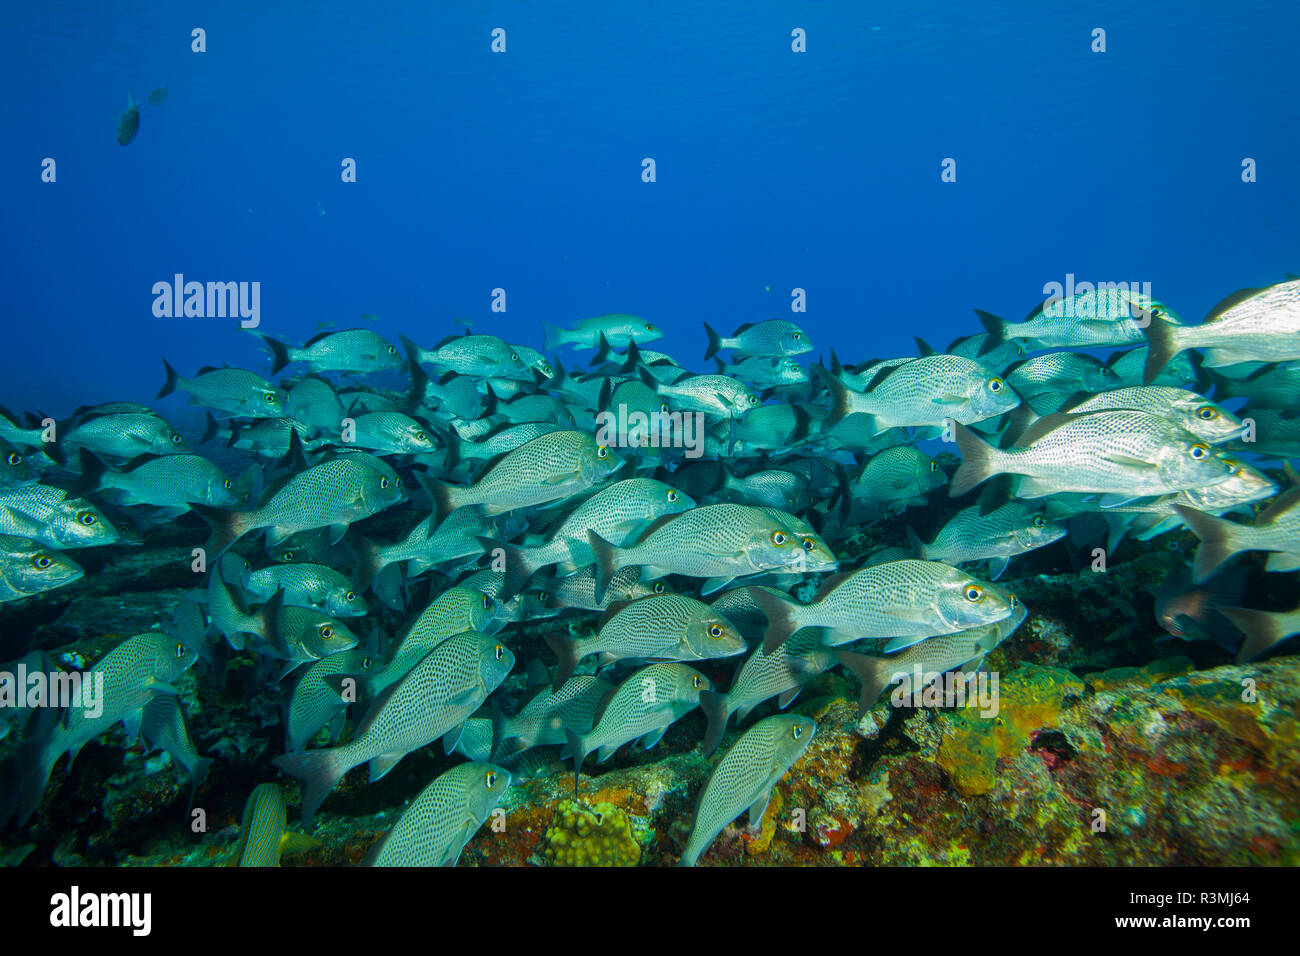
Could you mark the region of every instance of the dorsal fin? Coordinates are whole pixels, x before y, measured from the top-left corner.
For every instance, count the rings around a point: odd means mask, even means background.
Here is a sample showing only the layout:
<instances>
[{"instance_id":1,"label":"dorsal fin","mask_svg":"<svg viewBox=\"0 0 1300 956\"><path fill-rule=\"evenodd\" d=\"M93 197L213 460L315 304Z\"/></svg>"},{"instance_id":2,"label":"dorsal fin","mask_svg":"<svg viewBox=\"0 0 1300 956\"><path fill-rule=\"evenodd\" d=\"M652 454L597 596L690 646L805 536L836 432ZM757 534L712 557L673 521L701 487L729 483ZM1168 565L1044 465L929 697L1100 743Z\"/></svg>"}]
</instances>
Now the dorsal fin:
<instances>
[{"instance_id":1,"label":"dorsal fin","mask_svg":"<svg viewBox=\"0 0 1300 956\"><path fill-rule=\"evenodd\" d=\"M1208 323L1230 309L1244 301L1264 291L1266 287L1258 287L1256 288L1246 288L1235 291L1218 302L1206 315L1204 322Z\"/></svg>"},{"instance_id":2,"label":"dorsal fin","mask_svg":"<svg viewBox=\"0 0 1300 956\"><path fill-rule=\"evenodd\" d=\"M1058 412L1041 417L1031 425L1016 439L1018 447L1025 447L1040 439L1051 432L1075 419L1084 416L1063 412Z\"/></svg>"}]
</instances>

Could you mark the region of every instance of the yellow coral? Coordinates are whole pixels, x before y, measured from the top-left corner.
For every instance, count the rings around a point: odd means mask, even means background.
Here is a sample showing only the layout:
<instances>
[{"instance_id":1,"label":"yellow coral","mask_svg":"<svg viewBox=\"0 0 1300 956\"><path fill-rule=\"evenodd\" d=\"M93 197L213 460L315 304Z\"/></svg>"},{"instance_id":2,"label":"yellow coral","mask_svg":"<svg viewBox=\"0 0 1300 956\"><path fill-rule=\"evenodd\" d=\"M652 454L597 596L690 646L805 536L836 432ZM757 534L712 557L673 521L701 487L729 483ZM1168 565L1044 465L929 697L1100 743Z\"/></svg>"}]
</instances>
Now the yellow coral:
<instances>
[{"instance_id":1,"label":"yellow coral","mask_svg":"<svg viewBox=\"0 0 1300 956\"><path fill-rule=\"evenodd\" d=\"M547 845L544 855L550 864L556 866L634 866L640 861L641 849L632 835L629 818L624 811L607 802L599 802L591 806L566 799L560 803L544 839Z\"/></svg>"}]
</instances>

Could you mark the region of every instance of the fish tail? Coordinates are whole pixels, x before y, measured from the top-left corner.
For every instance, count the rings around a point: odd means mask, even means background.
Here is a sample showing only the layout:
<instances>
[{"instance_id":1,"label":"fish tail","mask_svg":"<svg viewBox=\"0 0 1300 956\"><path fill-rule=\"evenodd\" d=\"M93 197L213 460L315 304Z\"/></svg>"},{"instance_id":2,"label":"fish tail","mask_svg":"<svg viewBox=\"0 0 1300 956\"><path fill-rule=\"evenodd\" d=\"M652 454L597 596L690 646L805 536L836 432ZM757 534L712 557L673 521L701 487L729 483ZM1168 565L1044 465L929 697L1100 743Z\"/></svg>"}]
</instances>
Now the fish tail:
<instances>
[{"instance_id":1,"label":"fish tail","mask_svg":"<svg viewBox=\"0 0 1300 956\"><path fill-rule=\"evenodd\" d=\"M1252 660L1283 640L1288 636L1281 620L1281 615L1259 610L1236 607L1222 607L1217 609L1231 621L1234 626L1244 634L1245 638L1236 657L1236 663L1241 664Z\"/></svg>"},{"instance_id":2,"label":"fish tail","mask_svg":"<svg viewBox=\"0 0 1300 956\"><path fill-rule=\"evenodd\" d=\"M250 330L251 334L257 336L270 351L273 359L272 363L271 374L276 374L288 365L291 361L287 344L268 335Z\"/></svg>"},{"instance_id":3,"label":"fish tail","mask_svg":"<svg viewBox=\"0 0 1300 956\"><path fill-rule=\"evenodd\" d=\"M420 363L421 350L413 341L403 334L399 333L398 338L406 355L408 370L414 370ZM422 403L424 396L422 389L418 398Z\"/></svg>"},{"instance_id":4,"label":"fish tail","mask_svg":"<svg viewBox=\"0 0 1300 956\"><path fill-rule=\"evenodd\" d=\"M1141 329L1148 342L1148 352L1143 371L1143 384L1150 385L1164 368L1183 348L1176 343L1175 326L1160 319L1151 318L1146 326Z\"/></svg>"},{"instance_id":5,"label":"fish tail","mask_svg":"<svg viewBox=\"0 0 1300 956\"><path fill-rule=\"evenodd\" d=\"M613 575L624 566L621 562L622 550L606 540L593 530L588 530L588 542L596 558L595 595L597 601L603 600L609 582Z\"/></svg>"},{"instance_id":6,"label":"fish tail","mask_svg":"<svg viewBox=\"0 0 1300 956\"><path fill-rule=\"evenodd\" d=\"M859 701L860 715L864 714L874 706L883 691L891 681L889 658L877 657L849 651L837 651L836 656L845 667L858 677L862 684Z\"/></svg>"},{"instance_id":7,"label":"fish tail","mask_svg":"<svg viewBox=\"0 0 1300 956\"><path fill-rule=\"evenodd\" d=\"M987 337L976 354L983 355L1004 343L1008 321L984 310L975 309L974 312L987 333Z\"/></svg>"},{"instance_id":8,"label":"fish tail","mask_svg":"<svg viewBox=\"0 0 1300 956\"><path fill-rule=\"evenodd\" d=\"M574 789L576 795L578 788L578 780L582 765L589 752L586 737L579 734L570 728L566 728L565 733L567 745L574 762Z\"/></svg>"},{"instance_id":9,"label":"fish tail","mask_svg":"<svg viewBox=\"0 0 1300 956\"><path fill-rule=\"evenodd\" d=\"M708 345L703 359L707 361L719 352L723 347L722 340L718 333L707 323L703 323L708 339Z\"/></svg>"},{"instance_id":10,"label":"fish tail","mask_svg":"<svg viewBox=\"0 0 1300 956\"><path fill-rule=\"evenodd\" d=\"M217 421L209 410L206 414L206 419L205 430L200 440L200 444L205 444L211 441L217 437L219 428Z\"/></svg>"},{"instance_id":11,"label":"fish tail","mask_svg":"<svg viewBox=\"0 0 1300 956\"><path fill-rule=\"evenodd\" d=\"M955 440L962 457L961 463L951 479L949 490L949 497L959 497L1000 471L995 461L996 448L983 440L975 433L965 426L954 422Z\"/></svg>"},{"instance_id":12,"label":"fish tail","mask_svg":"<svg viewBox=\"0 0 1300 956\"><path fill-rule=\"evenodd\" d=\"M906 527L908 542L914 556L920 560L927 560L926 555L926 545L910 525Z\"/></svg>"},{"instance_id":13,"label":"fish tail","mask_svg":"<svg viewBox=\"0 0 1300 956\"><path fill-rule=\"evenodd\" d=\"M103 484L103 480L108 470L108 466L99 458L87 449L81 446L78 452L81 475L68 490L68 498L80 498L86 494L100 490Z\"/></svg>"},{"instance_id":14,"label":"fish tail","mask_svg":"<svg viewBox=\"0 0 1300 956\"><path fill-rule=\"evenodd\" d=\"M220 556L250 529L251 513L218 509L205 505L191 504L191 509L212 526L212 533L206 545L207 556L210 561Z\"/></svg>"},{"instance_id":15,"label":"fish tail","mask_svg":"<svg viewBox=\"0 0 1300 956\"><path fill-rule=\"evenodd\" d=\"M339 748L329 748L282 755L272 760L272 765L298 780L301 788L301 820L304 825L308 825L317 810L348 769L339 757Z\"/></svg>"},{"instance_id":16,"label":"fish tail","mask_svg":"<svg viewBox=\"0 0 1300 956\"><path fill-rule=\"evenodd\" d=\"M432 496L435 519L435 524L439 523L452 513L457 506L456 497L457 489L447 483L440 480L430 478L424 484L425 490Z\"/></svg>"},{"instance_id":17,"label":"fish tail","mask_svg":"<svg viewBox=\"0 0 1300 956\"><path fill-rule=\"evenodd\" d=\"M783 644L799 627L797 611L799 606L780 598L761 588L754 588L750 592L758 608L767 619L768 623L764 635L764 653L770 653Z\"/></svg>"},{"instance_id":18,"label":"fish tail","mask_svg":"<svg viewBox=\"0 0 1300 956\"><path fill-rule=\"evenodd\" d=\"M279 622L279 617L284 604L285 592L284 587L279 587L271 598L263 606L258 613L257 617L260 630L259 636L271 646L282 659L288 660L293 656L280 631ZM221 585L226 586L224 580Z\"/></svg>"},{"instance_id":19,"label":"fish tail","mask_svg":"<svg viewBox=\"0 0 1300 956\"><path fill-rule=\"evenodd\" d=\"M488 554L494 556L497 550L502 551L504 567L502 584L498 597L499 601L506 602L520 592L528 580L535 572L538 566L531 559L526 550L490 537L479 536L475 538Z\"/></svg>"},{"instance_id":20,"label":"fish tail","mask_svg":"<svg viewBox=\"0 0 1300 956\"><path fill-rule=\"evenodd\" d=\"M199 788L204 781L214 761L212 758L199 757L195 762L191 772L190 800L187 809L187 813L193 808L195 799Z\"/></svg>"},{"instance_id":21,"label":"fish tail","mask_svg":"<svg viewBox=\"0 0 1300 956\"><path fill-rule=\"evenodd\" d=\"M722 740L733 709L728 706L728 695L710 690L700 691L700 706L707 719L707 728L702 743L703 754L707 757L714 752Z\"/></svg>"},{"instance_id":22,"label":"fish tail","mask_svg":"<svg viewBox=\"0 0 1300 956\"><path fill-rule=\"evenodd\" d=\"M0 826L4 825L11 814L16 811L17 826L24 826L38 807L54 766L63 750L52 741L59 728L62 711L56 708L44 708L37 724L28 730L31 736L18 748L12 759L11 768L7 773L0 772L0 783L6 783L0 792L9 791L8 781L3 779L6 775L16 778L17 786L7 800L0 795Z\"/></svg>"},{"instance_id":23,"label":"fish tail","mask_svg":"<svg viewBox=\"0 0 1300 956\"><path fill-rule=\"evenodd\" d=\"M370 586L388 564L381 554L379 545L354 530L350 530L347 536L347 542L352 548L357 558L355 577L355 584L358 591L363 591Z\"/></svg>"},{"instance_id":24,"label":"fish tail","mask_svg":"<svg viewBox=\"0 0 1300 956\"><path fill-rule=\"evenodd\" d=\"M842 381L830 374L819 372L820 376L830 392L831 401L829 413L826 417L823 428L829 429L849 415L853 413L851 391Z\"/></svg>"},{"instance_id":25,"label":"fish tail","mask_svg":"<svg viewBox=\"0 0 1300 956\"><path fill-rule=\"evenodd\" d=\"M162 360L165 370L166 378L165 382L155 397L161 398L175 391L178 380L178 374L174 368L169 364L164 356Z\"/></svg>"},{"instance_id":26,"label":"fish tail","mask_svg":"<svg viewBox=\"0 0 1300 956\"><path fill-rule=\"evenodd\" d=\"M550 322L540 320L544 335L544 346L543 351L550 352L557 350L567 342L566 330Z\"/></svg>"},{"instance_id":27,"label":"fish tail","mask_svg":"<svg viewBox=\"0 0 1300 956\"><path fill-rule=\"evenodd\" d=\"M1216 569L1241 549L1233 543L1233 539L1237 525L1224 519L1175 504L1174 509L1201 541L1195 557L1194 574L1196 583L1202 583L1214 574Z\"/></svg>"},{"instance_id":28,"label":"fish tail","mask_svg":"<svg viewBox=\"0 0 1300 956\"><path fill-rule=\"evenodd\" d=\"M553 691L558 691L573 674L580 659L577 639L565 635L547 633L544 637L547 644L556 655L559 661L553 676L552 685Z\"/></svg>"}]
</instances>

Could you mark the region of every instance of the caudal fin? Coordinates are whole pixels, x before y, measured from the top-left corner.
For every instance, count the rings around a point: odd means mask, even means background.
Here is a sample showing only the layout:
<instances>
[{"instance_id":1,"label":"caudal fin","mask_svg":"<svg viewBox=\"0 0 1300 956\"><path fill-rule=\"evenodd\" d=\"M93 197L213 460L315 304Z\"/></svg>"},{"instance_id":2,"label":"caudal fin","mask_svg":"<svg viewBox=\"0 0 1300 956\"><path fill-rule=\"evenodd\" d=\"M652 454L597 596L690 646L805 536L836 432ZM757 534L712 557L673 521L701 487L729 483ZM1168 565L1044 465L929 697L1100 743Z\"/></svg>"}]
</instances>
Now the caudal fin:
<instances>
[{"instance_id":1,"label":"caudal fin","mask_svg":"<svg viewBox=\"0 0 1300 956\"><path fill-rule=\"evenodd\" d=\"M723 348L721 336L707 323L703 323L708 339L708 344L704 358L706 362L719 352Z\"/></svg>"},{"instance_id":2,"label":"caudal fin","mask_svg":"<svg viewBox=\"0 0 1300 956\"><path fill-rule=\"evenodd\" d=\"M166 379L164 384L157 393L156 398L161 398L175 391L178 379L178 374L174 368L169 364L164 356L162 360L165 369Z\"/></svg>"},{"instance_id":3,"label":"caudal fin","mask_svg":"<svg viewBox=\"0 0 1300 956\"><path fill-rule=\"evenodd\" d=\"M764 633L763 645L765 654L770 654L784 643L800 626L798 622L798 605L781 598L762 588L753 588L750 592L757 607L767 619L768 623Z\"/></svg>"},{"instance_id":4,"label":"caudal fin","mask_svg":"<svg viewBox=\"0 0 1300 956\"><path fill-rule=\"evenodd\" d=\"M447 483L437 479L430 478L423 482L424 488L431 496L433 500L434 518L431 528L437 525L456 509L456 489Z\"/></svg>"},{"instance_id":5,"label":"caudal fin","mask_svg":"<svg viewBox=\"0 0 1300 956\"><path fill-rule=\"evenodd\" d=\"M596 558L595 591L596 601L603 601L610 580L624 565L620 563L622 550L606 540L594 531L588 530L588 542Z\"/></svg>"},{"instance_id":6,"label":"caudal fin","mask_svg":"<svg viewBox=\"0 0 1300 956\"><path fill-rule=\"evenodd\" d=\"M381 555L379 545L350 528L344 540L352 549L357 558L357 563L354 575L354 581L358 591L365 591L389 563Z\"/></svg>"},{"instance_id":7,"label":"caudal fin","mask_svg":"<svg viewBox=\"0 0 1300 956\"><path fill-rule=\"evenodd\" d=\"M540 321L544 334L544 352L552 352L558 349L566 343L566 330L552 323L542 320Z\"/></svg>"},{"instance_id":8,"label":"caudal fin","mask_svg":"<svg viewBox=\"0 0 1300 956\"><path fill-rule=\"evenodd\" d=\"M1230 620L1245 636L1236 658L1238 665L1252 660L1290 636L1284 622L1285 615L1276 613L1237 607L1221 607L1217 609Z\"/></svg>"},{"instance_id":9,"label":"caudal fin","mask_svg":"<svg viewBox=\"0 0 1300 956\"><path fill-rule=\"evenodd\" d=\"M498 550L503 558L504 569L502 585L497 597L500 602L508 601L521 591L529 579L539 567L532 560L527 551L496 539L484 536L475 538L488 554L496 558Z\"/></svg>"},{"instance_id":10,"label":"caudal fin","mask_svg":"<svg viewBox=\"0 0 1300 956\"><path fill-rule=\"evenodd\" d=\"M1242 549L1232 542L1238 526L1230 521L1176 504L1174 509L1201 541L1196 554L1194 569L1195 582L1199 584L1210 578L1218 567Z\"/></svg>"},{"instance_id":11,"label":"caudal fin","mask_svg":"<svg viewBox=\"0 0 1300 956\"><path fill-rule=\"evenodd\" d=\"M552 681L552 690L557 692L573 674L581 656L577 639L568 636L549 633L545 635L545 642L557 656L558 661Z\"/></svg>"},{"instance_id":12,"label":"caudal fin","mask_svg":"<svg viewBox=\"0 0 1300 956\"><path fill-rule=\"evenodd\" d=\"M211 561L219 557L236 541L251 529L251 513L218 509L205 505L191 504L191 509L212 526L212 533L206 545L207 559Z\"/></svg>"},{"instance_id":13,"label":"caudal fin","mask_svg":"<svg viewBox=\"0 0 1300 956\"><path fill-rule=\"evenodd\" d=\"M1176 344L1174 332L1175 326L1160 319L1150 318L1147 325L1141 330L1148 341L1148 352L1143 372L1143 381L1145 385L1150 385L1169 362L1182 348Z\"/></svg>"},{"instance_id":14,"label":"caudal fin","mask_svg":"<svg viewBox=\"0 0 1300 956\"><path fill-rule=\"evenodd\" d=\"M722 740L733 709L728 706L728 694L703 689L700 693L700 706L707 719L707 728L702 743L703 754L707 757L714 752Z\"/></svg>"},{"instance_id":15,"label":"caudal fin","mask_svg":"<svg viewBox=\"0 0 1300 956\"><path fill-rule=\"evenodd\" d=\"M951 480L949 488L949 497L959 497L1000 471L993 460L997 449L985 441L964 425L954 423L954 434L957 446L962 456L962 461Z\"/></svg>"},{"instance_id":16,"label":"caudal fin","mask_svg":"<svg viewBox=\"0 0 1300 956\"><path fill-rule=\"evenodd\" d=\"M892 666L888 658L871 656L849 651L837 651L836 656L845 667L858 677L862 684L862 688L859 700L860 714L864 714L873 707L890 681Z\"/></svg>"},{"instance_id":17,"label":"caudal fin","mask_svg":"<svg viewBox=\"0 0 1300 956\"><path fill-rule=\"evenodd\" d=\"M283 755L271 761L274 766L299 781L302 795L301 820L304 825L308 825L323 801L349 768L339 760L337 747Z\"/></svg>"},{"instance_id":18,"label":"caudal fin","mask_svg":"<svg viewBox=\"0 0 1300 956\"><path fill-rule=\"evenodd\" d=\"M276 374L288 365L291 361L287 344L276 339L264 333L251 332L256 335L270 351L272 355L272 363L271 374Z\"/></svg>"},{"instance_id":19,"label":"caudal fin","mask_svg":"<svg viewBox=\"0 0 1300 956\"><path fill-rule=\"evenodd\" d=\"M1008 324L1005 319L983 310L975 309L974 312L987 333L987 337L978 350L977 355L983 356L1005 342L1005 331Z\"/></svg>"}]
</instances>

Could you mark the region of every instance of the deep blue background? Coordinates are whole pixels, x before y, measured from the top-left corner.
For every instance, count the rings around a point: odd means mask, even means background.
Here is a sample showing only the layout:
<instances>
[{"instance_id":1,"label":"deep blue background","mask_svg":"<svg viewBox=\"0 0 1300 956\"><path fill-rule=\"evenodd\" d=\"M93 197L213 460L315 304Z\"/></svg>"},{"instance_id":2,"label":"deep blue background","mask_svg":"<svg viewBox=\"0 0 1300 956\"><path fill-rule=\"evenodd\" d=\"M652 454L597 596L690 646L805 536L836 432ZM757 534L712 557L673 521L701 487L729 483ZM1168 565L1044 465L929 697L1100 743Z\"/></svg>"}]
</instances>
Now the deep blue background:
<instances>
[{"instance_id":1,"label":"deep blue background","mask_svg":"<svg viewBox=\"0 0 1300 956\"><path fill-rule=\"evenodd\" d=\"M260 280L263 330L301 342L322 319L353 326L365 311L427 346L453 331L456 314L509 339L541 346L538 319L563 322L615 310L639 314L669 330L658 346L700 366L703 319L727 332L741 322L788 315L791 288L808 290L808 312L799 319L820 347L832 344L846 360L912 352L917 332L938 344L975 329L972 306L1019 318L1069 271L1086 280L1151 281L1155 295L1193 321L1227 292L1300 271L1300 5L1293 3L961 3L708 3L676 2L233 4L216 9L152 2L0 10L0 74L6 94L5 147L0 153L4 347L0 360L0 404L61 413L82 402L151 398L162 379L161 354L186 375L205 363L268 368L253 338L216 319L154 319L151 286L179 271L196 280ZM125 149L113 137L130 86L139 100L165 84L171 95L160 107L143 105L139 137ZM489 313L491 289L507 289L509 313ZM206 28L208 53L190 53L190 28ZM489 52L491 28L508 30L508 53ZM340 182L342 157L357 158L359 182ZM940 182L942 158L958 159L958 183ZM1091 29L1108 30L1108 53L1091 53ZM1259 182L1240 182L1244 156L1258 160ZM40 161L57 159L58 183L40 182ZM807 30L808 53L791 53L790 30ZM658 183L640 182L644 156L658 161Z\"/></svg>"}]
</instances>

